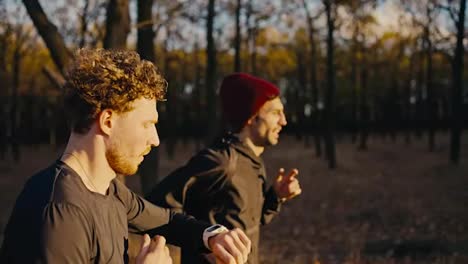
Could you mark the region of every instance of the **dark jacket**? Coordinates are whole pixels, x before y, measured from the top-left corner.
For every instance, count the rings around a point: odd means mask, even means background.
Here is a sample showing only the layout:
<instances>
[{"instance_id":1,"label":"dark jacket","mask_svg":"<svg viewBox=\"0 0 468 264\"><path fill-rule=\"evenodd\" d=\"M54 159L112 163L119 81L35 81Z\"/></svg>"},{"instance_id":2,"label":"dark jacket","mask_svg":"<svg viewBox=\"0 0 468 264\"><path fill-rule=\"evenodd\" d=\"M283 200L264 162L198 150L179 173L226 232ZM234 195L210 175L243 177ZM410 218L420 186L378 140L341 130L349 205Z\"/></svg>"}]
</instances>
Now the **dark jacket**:
<instances>
[{"instance_id":1,"label":"dark jacket","mask_svg":"<svg viewBox=\"0 0 468 264\"><path fill-rule=\"evenodd\" d=\"M249 256L249 264L258 263L259 226L270 222L280 209L280 202L272 188L267 188L265 168L262 159L254 154L250 148L239 141L235 136L228 134L215 142L212 146L199 152L184 166L178 169L162 180L147 197L148 200L163 207L172 208L178 211L184 212L195 217L196 219L208 221L213 224L218 223L231 229L237 227L243 230L252 241L252 250ZM208 263L200 254L186 249L182 249L182 263Z\"/></svg>"}]
</instances>

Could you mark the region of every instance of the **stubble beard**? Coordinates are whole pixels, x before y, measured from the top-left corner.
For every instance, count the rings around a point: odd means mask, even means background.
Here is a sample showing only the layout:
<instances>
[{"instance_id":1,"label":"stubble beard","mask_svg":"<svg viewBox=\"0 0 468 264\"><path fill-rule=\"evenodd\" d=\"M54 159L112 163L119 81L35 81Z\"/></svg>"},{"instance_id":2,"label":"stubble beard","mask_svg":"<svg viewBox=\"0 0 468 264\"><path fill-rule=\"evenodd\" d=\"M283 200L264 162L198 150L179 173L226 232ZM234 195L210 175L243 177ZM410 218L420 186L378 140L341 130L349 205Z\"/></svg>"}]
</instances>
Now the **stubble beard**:
<instances>
[{"instance_id":1,"label":"stubble beard","mask_svg":"<svg viewBox=\"0 0 468 264\"><path fill-rule=\"evenodd\" d=\"M119 147L116 145L112 145L106 152L106 158L110 166L114 171L116 174L125 175L132 175L136 173L138 169L138 164L132 164L130 160L124 155L119 151Z\"/></svg>"}]
</instances>

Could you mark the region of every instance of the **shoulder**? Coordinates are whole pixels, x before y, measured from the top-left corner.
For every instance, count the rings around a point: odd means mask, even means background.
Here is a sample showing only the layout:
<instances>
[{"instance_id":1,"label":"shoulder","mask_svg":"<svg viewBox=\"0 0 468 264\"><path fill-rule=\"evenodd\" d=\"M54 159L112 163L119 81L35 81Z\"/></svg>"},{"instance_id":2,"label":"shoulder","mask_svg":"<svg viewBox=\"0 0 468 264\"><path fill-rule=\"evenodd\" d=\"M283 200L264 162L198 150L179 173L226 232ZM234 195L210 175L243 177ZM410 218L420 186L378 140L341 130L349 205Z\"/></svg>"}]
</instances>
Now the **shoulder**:
<instances>
[{"instance_id":1,"label":"shoulder","mask_svg":"<svg viewBox=\"0 0 468 264\"><path fill-rule=\"evenodd\" d=\"M210 170L221 171L225 174L230 174L234 172L237 164L238 156L237 150L228 144L220 146L216 146L204 149L191 159L189 163L195 165L195 167L199 167L202 163L205 170Z\"/></svg>"},{"instance_id":2,"label":"shoulder","mask_svg":"<svg viewBox=\"0 0 468 264\"><path fill-rule=\"evenodd\" d=\"M71 171L66 169L63 165L57 162L37 173L28 179L23 188L17 200L16 206L20 208L44 208L47 204L55 202L58 203L67 203L74 204L79 203L83 194L83 188L80 184L81 179Z\"/></svg>"},{"instance_id":3,"label":"shoulder","mask_svg":"<svg viewBox=\"0 0 468 264\"><path fill-rule=\"evenodd\" d=\"M58 165L55 171L55 177L51 192L50 201L51 202L59 204L69 204L78 207L86 206L92 198L92 193L87 189L79 176L75 172L64 166Z\"/></svg>"}]
</instances>

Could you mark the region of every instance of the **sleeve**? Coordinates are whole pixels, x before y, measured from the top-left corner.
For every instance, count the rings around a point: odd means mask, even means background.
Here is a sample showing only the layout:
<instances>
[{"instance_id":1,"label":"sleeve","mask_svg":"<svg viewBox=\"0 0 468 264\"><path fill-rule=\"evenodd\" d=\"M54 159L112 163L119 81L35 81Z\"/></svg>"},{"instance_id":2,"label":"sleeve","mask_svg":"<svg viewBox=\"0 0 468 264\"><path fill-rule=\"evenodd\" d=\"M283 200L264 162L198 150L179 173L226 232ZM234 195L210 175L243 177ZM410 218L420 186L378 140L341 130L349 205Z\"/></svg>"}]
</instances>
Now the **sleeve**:
<instances>
[{"instance_id":1,"label":"sleeve","mask_svg":"<svg viewBox=\"0 0 468 264\"><path fill-rule=\"evenodd\" d=\"M92 245L93 241L91 225L82 210L76 206L70 204L54 203L50 203L46 208L43 215L44 223L43 223L40 247L41 262L46 263L88 263L93 258Z\"/></svg>"},{"instance_id":2,"label":"sleeve","mask_svg":"<svg viewBox=\"0 0 468 264\"><path fill-rule=\"evenodd\" d=\"M215 196L225 185L230 176L231 166L235 165L234 157L227 152L223 152L207 149L194 156L186 165L178 169L166 177L151 191L147 197L148 201L162 207L167 208L179 213L185 213L193 215L197 217L204 216L203 212L210 208ZM188 237L180 234L187 233L186 229L182 229L176 226L179 236ZM161 228L156 231L163 231L167 234L171 226L167 226L167 228ZM203 232L209 225L207 224L201 231L201 237ZM171 242L168 236L168 241L172 244L178 245L178 243ZM181 216L175 215L176 219Z\"/></svg>"},{"instance_id":3,"label":"sleeve","mask_svg":"<svg viewBox=\"0 0 468 264\"><path fill-rule=\"evenodd\" d=\"M170 208L178 212L185 212L195 215L204 209L201 205L209 207L213 197L224 187L231 176L235 165L237 156L230 154L229 151L220 152L209 149L198 154L194 157L184 166L176 170L166 177L151 191L147 197L149 201L155 204L166 208Z\"/></svg>"},{"instance_id":4,"label":"sleeve","mask_svg":"<svg viewBox=\"0 0 468 264\"><path fill-rule=\"evenodd\" d=\"M264 202L262 210L262 217L261 221L262 225L265 225L271 222L274 217L280 212L281 206L281 202L274 190L272 186L265 192L264 197Z\"/></svg>"},{"instance_id":5,"label":"sleeve","mask_svg":"<svg viewBox=\"0 0 468 264\"><path fill-rule=\"evenodd\" d=\"M129 231L134 233L141 234L147 233L151 236L157 235L161 235L165 237L168 243L178 246L192 249L198 251L206 251L203 241L203 231L210 226L209 224L198 220L190 216L186 215L164 208L152 204L146 200L127 189L125 186L120 186L121 197L127 209L127 216L129 224Z\"/></svg>"}]
</instances>

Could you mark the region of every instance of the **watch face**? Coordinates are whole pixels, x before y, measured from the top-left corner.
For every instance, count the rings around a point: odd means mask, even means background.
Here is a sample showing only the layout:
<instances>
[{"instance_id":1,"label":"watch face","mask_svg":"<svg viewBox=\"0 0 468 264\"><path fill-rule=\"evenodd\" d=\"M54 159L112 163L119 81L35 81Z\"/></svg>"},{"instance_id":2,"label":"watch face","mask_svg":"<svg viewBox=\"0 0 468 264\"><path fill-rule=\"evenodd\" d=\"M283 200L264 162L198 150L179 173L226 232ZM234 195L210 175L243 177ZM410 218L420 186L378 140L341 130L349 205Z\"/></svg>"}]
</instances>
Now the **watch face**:
<instances>
[{"instance_id":1,"label":"watch face","mask_svg":"<svg viewBox=\"0 0 468 264\"><path fill-rule=\"evenodd\" d=\"M216 230L221 227L221 226L217 224L215 225L214 225L210 227L205 231L209 232L214 232L212 231Z\"/></svg>"}]
</instances>

